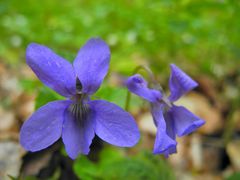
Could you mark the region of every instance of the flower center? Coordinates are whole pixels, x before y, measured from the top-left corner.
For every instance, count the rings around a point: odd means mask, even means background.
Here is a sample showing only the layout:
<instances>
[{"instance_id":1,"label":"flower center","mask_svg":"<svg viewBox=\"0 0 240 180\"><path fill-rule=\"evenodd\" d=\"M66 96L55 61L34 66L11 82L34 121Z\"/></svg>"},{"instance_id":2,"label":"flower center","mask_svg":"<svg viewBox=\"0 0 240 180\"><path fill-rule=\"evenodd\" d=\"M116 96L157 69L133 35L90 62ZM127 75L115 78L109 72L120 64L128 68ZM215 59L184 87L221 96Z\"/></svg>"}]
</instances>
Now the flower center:
<instances>
[{"instance_id":1,"label":"flower center","mask_svg":"<svg viewBox=\"0 0 240 180\"><path fill-rule=\"evenodd\" d=\"M173 105L173 103L169 100L165 94L163 94L163 96L161 100L166 106L167 108L167 110L171 108Z\"/></svg>"},{"instance_id":2,"label":"flower center","mask_svg":"<svg viewBox=\"0 0 240 180\"><path fill-rule=\"evenodd\" d=\"M87 119L88 113L89 115L90 109L88 103L87 104L88 99L88 95L83 93L82 90L82 85L79 79L77 77L76 80L76 92L75 96L72 97L73 102L70 106L69 109L72 114L77 122L81 123L82 122L86 119Z\"/></svg>"},{"instance_id":3,"label":"flower center","mask_svg":"<svg viewBox=\"0 0 240 180\"><path fill-rule=\"evenodd\" d=\"M71 104L69 108L70 111L74 117L77 122L83 122L86 118L87 120L87 117L90 111L89 105L85 103L80 102L76 102L76 103Z\"/></svg>"}]
</instances>

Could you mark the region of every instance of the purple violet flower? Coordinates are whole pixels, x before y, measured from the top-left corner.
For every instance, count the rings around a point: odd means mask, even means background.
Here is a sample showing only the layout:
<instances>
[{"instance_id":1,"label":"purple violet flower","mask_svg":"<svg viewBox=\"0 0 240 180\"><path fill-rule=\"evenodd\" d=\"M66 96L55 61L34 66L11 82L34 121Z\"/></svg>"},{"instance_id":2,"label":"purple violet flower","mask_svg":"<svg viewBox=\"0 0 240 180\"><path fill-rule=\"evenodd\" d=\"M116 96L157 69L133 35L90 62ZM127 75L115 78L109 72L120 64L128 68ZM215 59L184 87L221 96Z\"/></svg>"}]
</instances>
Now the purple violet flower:
<instances>
[{"instance_id":1,"label":"purple violet flower","mask_svg":"<svg viewBox=\"0 0 240 180\"><path fill-rule=\"evenodd\" d=\"M151 111L153 118L155 124L157 128L157 132L154 147L153 154L164 154L166 158L171 154L176 153L176 144L177 146L176 137L177 134L180 137L188 134L194 131L205 123L204 121L183 107L174 105L173 102L178 100L181 96L185 94L197 86L198 84L174 64L171 64L171 74L169 82L170 91L171 93L168 98L162 91L157 88L149 89L147 83L141 75L136 74L128 78L126 84L129 90L139 96L143 98L151 103Z\"/></svg>"},{"instance_id":2,"label":"purple violet flower","mask_svg":"<svg viewBox=\"0 0 240 180\"><path fill-rule=\"evenodd\" d=\"M61 137L65 146L66 152L73 160L80 154L88 154L92 140L96 133L99 137L110 144L122 147L130 147L134 145L138 142L140 135L138 128L132 116L121 108L114 104L103 100L90 100L90 96L97 91L108 71L110 59L110 50L107 44L102 40L98 38L94 38L89 40L79 51L72 65L64 59L45 46L34 43L32 43L27 47L26 56L27 63L43 83L54 90L61 95L66 97L68 100L61 100L50 102L37 110L22 126L20 134L20 143L25 149L33 152L41 150L51 145Z\"/></svg>"}]
</instances>

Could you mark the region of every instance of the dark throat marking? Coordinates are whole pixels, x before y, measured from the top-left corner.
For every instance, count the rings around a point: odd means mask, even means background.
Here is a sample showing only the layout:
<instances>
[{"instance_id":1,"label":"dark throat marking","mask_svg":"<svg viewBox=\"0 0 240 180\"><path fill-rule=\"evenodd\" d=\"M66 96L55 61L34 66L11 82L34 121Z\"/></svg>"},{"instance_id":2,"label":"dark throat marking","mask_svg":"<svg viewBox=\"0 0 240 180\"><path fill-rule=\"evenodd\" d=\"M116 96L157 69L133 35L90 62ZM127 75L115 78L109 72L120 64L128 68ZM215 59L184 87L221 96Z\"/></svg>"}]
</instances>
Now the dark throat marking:
<instances>
[{"instance_id":1,"label":"dark throat marking","mask_svg":"<svg viewBox=\"0 0 240 180\"><path fill-rule=\"evenodd\" d=\"M82 84L78 78L76 78L76 93L74 97L73 96L73 101L74 101L72 105L70 105L69 109L72 114L77 122L81 124L86 120L89 114L90 110L89 106L86 101L87 101L87 95L82 92Z\"/></svg>"}]
</instances>

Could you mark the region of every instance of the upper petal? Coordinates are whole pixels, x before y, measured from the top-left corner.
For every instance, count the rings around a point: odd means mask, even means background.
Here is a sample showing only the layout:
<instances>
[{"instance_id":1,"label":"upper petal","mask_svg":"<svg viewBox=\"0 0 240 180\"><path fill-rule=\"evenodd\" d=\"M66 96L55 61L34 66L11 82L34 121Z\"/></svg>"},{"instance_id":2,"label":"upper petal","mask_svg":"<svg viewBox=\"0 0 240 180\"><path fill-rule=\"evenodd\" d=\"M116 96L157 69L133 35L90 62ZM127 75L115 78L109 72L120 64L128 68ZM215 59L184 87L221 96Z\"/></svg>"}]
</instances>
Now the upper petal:
<instances>
[{"instance_id":1,"label":"upper petal","mask_svg":"<svg viewBox=\"0 0 240 180\"><path fill-rule=\"evenodd\" d=\"M68 101L55 101L47 104L38 109L23 125L20 132L20 142L23 147L27 150L32 151L37 151L45 148L49 146L59 139L61 135L62 131L62 126L64 117L63 117L65 109L71 103Z\"/></svg>"},{"instance_id":2,"label":"upper petal","mask_svg":"<svg viewBox=\"0 0 240 180\"><path fill-rule=\"evenodd\" d=\"M54 90L60 94L64 96L69 97L75 93L75 79L76 79L72 65L67 61L53 52L53 51L46 47L35 43L32 43L28 45L26 52L26 59L27 63L31 68L40 80L46 85Z\"/></svg>"},{"instance_id":3,"label":"upper petal","mask_svg":"<svg viewBox=\"0 0 240 180\"><path fill-rule=\"evenodd\" d=\"M131 76L127 79L126 84L129 90L130 91L139 96L151 102L155 102L161 98L162 96L162 94L158 91L153 89L149 89L148 86L147 82L145 80L141 75L138 74L134 74L136 75Z\"/></svg>"},{"instance_id":4,"label":"upper petal","mask_svg":"<svg viewBox=\"0 0 240 180\"><path fill-rule=\"evenodd\" d=\"M194 131L205 123L205 121L204 121L189 111L185 108L181 106L173 106L171 109L173 120L174 118L174 127L175 131L178 136L183 136L188 134Z\"/></svg>"},{"instance_id":5,"label":"upper petal","mask_svg":"<svg viewBox=\"0 0 240 180\"><path fill-rule=\"evenodd\" d=\"M76 73L83 87L83 92L88 94L92 94L97 91L107 73L109 67L110 57L110 50L108 46L104 41L99 38L92 38L82 47L78 53L78 54L74 61L73 65Z\"/></svg>"},{"instance_id":6,"label":"upper petal","mask_svg":"<svg viewBox=\"0 0 240 180\"><path fill-rule=\"evenodd\" d=\"M153 104L151 109L154 121L157 126L157 132L154 147L153 153L156 154L163 154L166 156L167 156L172 153L172 149L176 149L177 141L176 143L175 138L172 138L167 132L168 127L167 126L166 121L164 118L163 114L163 110L164 106L161 104L159 103L155 103Z\"/></svg>"},{"instance_id":7,"label":"upper petal","mask_svg":"<svg viewBox=\"0 0 240 180\"><path fill-rule=\"evenodd\" d=\"M198 86L198 84L179 68L176 65L172 64L170 65L171 69L171 73L169 81L169 85L171 94L169 98L171 101L175 101L180 98L180 97L188 92L197 86Z\"/></svg>"},{"instance_id":8,"label":"upper petal","mask_svg":"<svg viewBox=\"0 0 240 180\"><path fill-rule=\"evenodd\" d=\"M79 121L79 119L75 119L75 118L72 113L69 109L67 109L64 116L63 131L62 135L63 143L64 143L67 154L73 159L78 158L76 157L80 154L88 154L90 150L90 146L94 137L95 133L94 132L94 124L92 120L91 115L89 114L86 119L83 119Z\"/></svg>"},{"instance_id":9,"label":"upper petal","mask_svg":"<svg viewBox=\"0 0 240 180\"><path fill-rule=\"evenodd\" d=\"M100 100L95 100L90 102L90 106L93 111L93 115L95 122L95 132L100 138L109 143L117 146L126 147L130 147L135 145L138 141L140 137L140 134L137 125L134 120L132 116L121 108L114 104L106 101Z\"/></svg>"}]
</instances>

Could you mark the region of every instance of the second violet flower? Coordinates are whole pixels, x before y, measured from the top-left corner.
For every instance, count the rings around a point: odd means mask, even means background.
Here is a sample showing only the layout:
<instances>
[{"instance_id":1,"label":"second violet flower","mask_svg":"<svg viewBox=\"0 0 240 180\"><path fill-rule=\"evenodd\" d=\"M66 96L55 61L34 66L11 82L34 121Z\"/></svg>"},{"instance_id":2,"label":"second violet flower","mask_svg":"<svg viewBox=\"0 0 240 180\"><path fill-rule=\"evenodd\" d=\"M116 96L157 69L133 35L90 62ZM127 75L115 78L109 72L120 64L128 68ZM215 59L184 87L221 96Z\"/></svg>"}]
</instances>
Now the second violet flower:
<instances>
[{"instance_id":1,"label":"second violet flower","mask_svg":"<svg viewBox=\"0 0 240 180\"><path fill-rule=\"evenodd\" d=\"M204 121L192 113L182 106L177 106L173 103L182 96L197 86L197 83L193 80L185 73L175 65L171 63L171 74L169 82L169 86L171 94L168 98L163 91L159 89L157 85L152 89L148 88L148 84L141 75L137 74L132 76L128 78L126 84L129 90L135 94L143 98L151 103L151 111L153 118L155 124L157 128L157 132L154 147L153 154L164 154L166 158L171 154L177 152L176 145L177 145L176 138L176 134L180 137L188 134L194 131L205 123Z\"/></svg>"}]
</instances>

